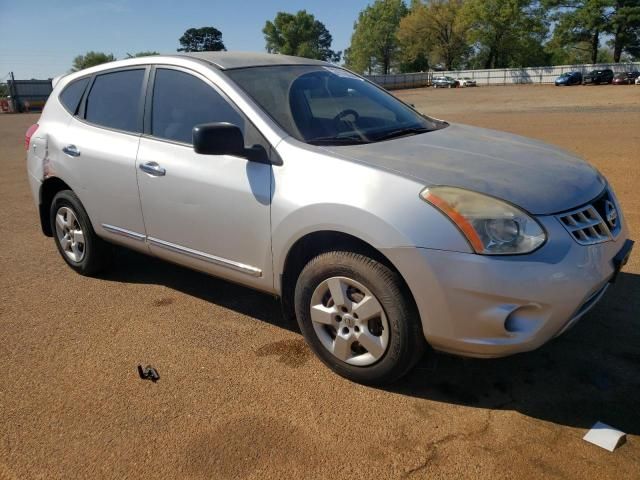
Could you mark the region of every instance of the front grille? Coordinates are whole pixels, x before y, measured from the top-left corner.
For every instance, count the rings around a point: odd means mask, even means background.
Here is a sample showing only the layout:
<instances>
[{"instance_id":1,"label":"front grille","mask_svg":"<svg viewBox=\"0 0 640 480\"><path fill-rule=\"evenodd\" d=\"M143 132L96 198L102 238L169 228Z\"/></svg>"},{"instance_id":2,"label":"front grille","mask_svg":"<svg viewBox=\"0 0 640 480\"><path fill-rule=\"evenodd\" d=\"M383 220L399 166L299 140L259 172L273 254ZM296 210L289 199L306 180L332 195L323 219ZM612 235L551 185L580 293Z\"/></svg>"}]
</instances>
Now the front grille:
<instances>
[{"instance_id":1,"label":"front grille","mask_svg":"<svg viewBox=\"0 0 640 480\"><path fill-rule=\"evenodd\" d=\"M590 245L600 243L611 240L617 235L621 227L621 220L619 210L615 201L611 193L607 190L599 197L590 203L575 210L557 215L557 217L564 227L579 244L584 245Z\"/></svg>"}]
</instances>

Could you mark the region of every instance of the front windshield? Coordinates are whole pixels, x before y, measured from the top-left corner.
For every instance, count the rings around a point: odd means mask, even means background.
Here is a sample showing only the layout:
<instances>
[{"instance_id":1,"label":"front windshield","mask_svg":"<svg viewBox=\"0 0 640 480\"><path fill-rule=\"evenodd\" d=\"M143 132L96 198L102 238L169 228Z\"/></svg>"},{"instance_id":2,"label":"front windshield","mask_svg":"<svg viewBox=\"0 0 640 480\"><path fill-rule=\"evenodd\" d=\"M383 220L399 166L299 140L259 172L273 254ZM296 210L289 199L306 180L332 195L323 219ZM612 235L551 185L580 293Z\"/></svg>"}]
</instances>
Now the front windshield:
<instances>
[{"instance_id":1,"label":"front windshield","mask_svg":"<svg viewBox=\"0 0 640 480\"><path fill-rule=\"evenodd\" d=\"M391 95L344 69L333 67L302 66L272 66L234 69L224 71L245 91L288 133L299 140L312 144L323 145L340 145L376 142L400 136L422 133L441 128L440 122L423 117Z\"/></svg>"}]
</instances>

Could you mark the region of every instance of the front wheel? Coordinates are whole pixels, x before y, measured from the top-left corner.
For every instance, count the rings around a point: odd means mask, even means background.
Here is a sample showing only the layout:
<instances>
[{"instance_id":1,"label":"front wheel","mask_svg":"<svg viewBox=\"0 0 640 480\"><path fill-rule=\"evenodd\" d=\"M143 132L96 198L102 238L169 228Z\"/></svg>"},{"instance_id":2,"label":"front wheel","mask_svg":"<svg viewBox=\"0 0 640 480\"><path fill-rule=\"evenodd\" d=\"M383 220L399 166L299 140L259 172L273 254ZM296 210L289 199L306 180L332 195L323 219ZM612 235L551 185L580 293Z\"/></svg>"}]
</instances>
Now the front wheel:
<instances>
[{"instance_id":1,"label":"front wheel","mask_svg":"<svg viewBox=\"0 0 640 480\"><path fill-rule=\"evenodd\" d=\"M389 383L400 378L417 362L423 353L426 345L416 308L410 298L399 274L380 262L356 253L338 251L321 254L313 259L305 266L298 279L295 291L295 306L298 323L307 342L319 358L339 375L359 383L374 385Z\"/></svg>"}]
</instances>

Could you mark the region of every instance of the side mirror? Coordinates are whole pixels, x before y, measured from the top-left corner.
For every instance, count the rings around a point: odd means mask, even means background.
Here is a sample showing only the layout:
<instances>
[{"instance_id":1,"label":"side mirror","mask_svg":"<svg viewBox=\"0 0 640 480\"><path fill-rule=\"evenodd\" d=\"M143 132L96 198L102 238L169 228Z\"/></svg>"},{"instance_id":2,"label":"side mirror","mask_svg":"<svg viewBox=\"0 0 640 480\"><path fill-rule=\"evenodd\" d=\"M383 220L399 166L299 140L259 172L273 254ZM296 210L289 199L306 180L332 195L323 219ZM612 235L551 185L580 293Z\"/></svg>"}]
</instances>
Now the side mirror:
<instances>
[{"instance_id":1,"label":"side mirror","mask_svg":"<svg viewBox=\"0 0 640 480\"><path fill-rule=\"evenodd\" d=\"M207 155L229 155L241 157L246 157L243 134L240 128L235 125L228 123L211 123L198 125L193 128L193 148L196 153Z\"/></svg>"}]
</instances>

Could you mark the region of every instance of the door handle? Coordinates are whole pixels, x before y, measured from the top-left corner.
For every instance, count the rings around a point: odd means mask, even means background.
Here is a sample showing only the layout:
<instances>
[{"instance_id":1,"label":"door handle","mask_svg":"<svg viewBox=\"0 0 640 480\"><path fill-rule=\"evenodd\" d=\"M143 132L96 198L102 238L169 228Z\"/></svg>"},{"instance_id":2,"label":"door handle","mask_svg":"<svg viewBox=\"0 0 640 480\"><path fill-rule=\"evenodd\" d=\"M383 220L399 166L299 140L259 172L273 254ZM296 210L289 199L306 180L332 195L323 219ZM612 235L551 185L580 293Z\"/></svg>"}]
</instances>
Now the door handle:
<instances>
[{"instance_id":1,"label":"door handle","mask_svg":"<svg viewBox=\"0 0 640 480\"><path fill-rule=\"evenodd\" d=\"M163 176L166 174L166 170L157 163L155 162L147 162L139 165L140 170L153 176Z\"/></svg>"},{"instance_id":2,"label":"door handle","mask_svg":"<svg viewBox=\"0 0 640 480\"><path fill-rule=\"evenodd\" d=\"M67 155L73 157L79 157L80 155L80 151L75 145L71 144L62 148L62 151Z\"/></svg>"}]
</instances>

